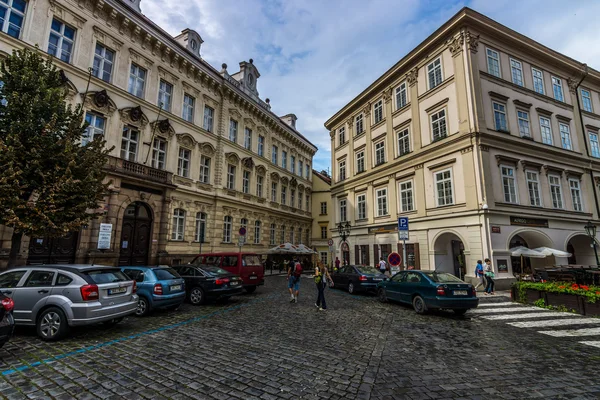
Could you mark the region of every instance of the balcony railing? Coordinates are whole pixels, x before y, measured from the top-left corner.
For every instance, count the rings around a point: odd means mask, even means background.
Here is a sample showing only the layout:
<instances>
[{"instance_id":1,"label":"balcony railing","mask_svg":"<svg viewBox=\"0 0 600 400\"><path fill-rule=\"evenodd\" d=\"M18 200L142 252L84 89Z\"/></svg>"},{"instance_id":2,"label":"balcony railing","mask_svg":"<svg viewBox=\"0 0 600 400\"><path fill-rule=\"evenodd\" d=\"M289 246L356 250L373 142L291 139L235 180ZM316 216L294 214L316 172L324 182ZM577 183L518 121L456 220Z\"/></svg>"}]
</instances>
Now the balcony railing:
<instances>
[{"instance_id":1,"label":"balcony railing","mask_svg":"<svg viewBox=\"0 0 600 400\"><path fill-rule=\"evenodd\" d=\"M167 171L154 168L145 165L115 157L110 157L107 166L107 170L138 178L145 180L149 180L154 182L168 184L172 184L172 173Z\"/></svg>"}]
</instances>

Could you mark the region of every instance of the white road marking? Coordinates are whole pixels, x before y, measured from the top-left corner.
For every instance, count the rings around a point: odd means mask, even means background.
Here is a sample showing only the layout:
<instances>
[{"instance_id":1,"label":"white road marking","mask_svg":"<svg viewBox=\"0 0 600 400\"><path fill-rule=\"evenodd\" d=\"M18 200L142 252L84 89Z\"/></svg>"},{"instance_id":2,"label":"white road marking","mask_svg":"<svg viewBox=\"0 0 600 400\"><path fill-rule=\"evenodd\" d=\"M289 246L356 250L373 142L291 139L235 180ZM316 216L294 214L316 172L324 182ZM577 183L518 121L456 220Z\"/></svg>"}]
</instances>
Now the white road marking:
<instances>
[{"instance_id":1,"label":"white road marking","mask_svg":"<svg viewBox=\"0 0 600 400\"><path fill-rule=\"evenodd\" d=\"M591 346L600 348L600 341L581 341L580 344L583 344Z\"/></svg>"},{"instance_id":2,"label":"white road marking","mask_svg":"<svg viewBox=\"0 0 600 400\"><path fill-rule=\"evenodd\" d=\"M555 337L568 337L589 336L593 336L600 335L600 328L583 328L585 329L566 330L544 331L537 331L540 333Z\"/></svg>"},{"instance_id":3,"label":"white road marking","mask_svg":"<svg viewBox=\"0 0 600 400\"><path fill-rule=\"evenodd\" d=\"M522 319L537 318L560 317L573 317L580 316L577 314L568 313L560 312L550 312L542 313L537 312L533 313L524 313L518 314L500 315L482 316L481 319L494 320L501 320Z\"/></svg>"},{"instance_id":4,"label":"white road marking","mask_svg":"<svg viewBox=\"0 0 600 400\"><path fill-rule=\"evenodd\" d=\"M507 323L510 325L521 328L555 327L570 325L593 324L600 324L600 319L582 318L575 318L573 319L562 319L530 321L513 322Z\"/></svg>"},{"instance_id":5,"label":"white road marking","mask_svg":"<svg viewBox=\"0 0 600 400\"><path fill-rule=\"evenodd\" d=\"M485 307L499 307L503 306L520 305L521 304L509 302L502 302L500 303L485 303L481 304L481 302L478 306L478 308Z\"/></svg>"},{"instance_id":6,"label":"white road marking","mask_svg":"<svg viewBox=\"0 0 600 400\"><path fill-rule=\"evenodd\" d=\"M497 313L521 312L524 311L542 311L549 312L549 310L540 308L532 307L508 307L507 308L503 308L481 309L474 309L469 311L470 314L476 314Z\"/></svg>"}]
</instances>

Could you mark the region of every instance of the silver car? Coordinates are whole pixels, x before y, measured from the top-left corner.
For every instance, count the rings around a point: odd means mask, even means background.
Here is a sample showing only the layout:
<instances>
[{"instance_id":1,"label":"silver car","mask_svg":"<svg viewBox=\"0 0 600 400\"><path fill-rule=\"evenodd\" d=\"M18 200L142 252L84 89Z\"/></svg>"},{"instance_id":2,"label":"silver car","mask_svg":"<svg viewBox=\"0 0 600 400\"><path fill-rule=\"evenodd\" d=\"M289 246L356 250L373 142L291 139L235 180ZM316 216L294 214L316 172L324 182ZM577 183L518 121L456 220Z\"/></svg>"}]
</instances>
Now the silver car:
<instances>
[{"instance_id":1,"label":"silver car","mask_svg":"<svg viewBox=\"0 0 600 400\"><path fill-rule=\"evenodd\" d=\"M0 290L7 296L12 298L15 304L13 313L16 325L36 326L38 336L44 340L58 340L68 333L69 327L102 323L114 324L119 322L127 315L135 314L138 302L136 291L136 283L126 276L119 268L95 265L46 265L13 268L0 274Z\"/></svg>"}]
</instances>

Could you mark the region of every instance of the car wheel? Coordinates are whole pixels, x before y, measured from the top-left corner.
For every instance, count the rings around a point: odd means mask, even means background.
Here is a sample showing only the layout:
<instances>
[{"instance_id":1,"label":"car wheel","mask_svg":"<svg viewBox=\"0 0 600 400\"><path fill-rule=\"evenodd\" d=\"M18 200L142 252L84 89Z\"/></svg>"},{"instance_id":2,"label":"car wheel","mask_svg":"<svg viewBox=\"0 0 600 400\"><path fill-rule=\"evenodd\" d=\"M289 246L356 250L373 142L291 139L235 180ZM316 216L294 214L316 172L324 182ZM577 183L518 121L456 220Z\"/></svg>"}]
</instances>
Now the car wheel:
<instances>
[{"instance_id":1,"label":"car wheel","mask_svg":"<svg viewBox=\"0 0 600 400\"><path fill-rule=\"evenodd\" d=\"M103 322L104 325L108 326L112 326L117 324L123 321L124 317L118 317L120 318L115 318L108 321Z\"/></svg>"},{"instance_id":2,"label":"car wheel","mask_svg":"<svg viewBox=\"0 0 600 400\"><path fill-rule=\"evenodd\" d=\"M425 302L422 297L418 295L414 297L413 302L413 307L416 313L419 314L425 314L428 310L426 305Z\"/></svg>"},{"instance_id":3,"label":"car wheel","mask_svg":"<svg viewBox=\"0 0 600 400\"><path fill-rule=\"evenodd\" d=\"M381 288L378 291L378 297L379 301L383 303L387 302L387 297L385 289Z\"/></svg>"},{"instance_id":4,"label":"car wheel","mask_svg":"<svg viewBox=\"0 0 600 400\"><path fill-rule=\"evenodd\" d=\"M151 311L151 307L148 300L145 297L139 296L138 302L138 306L137 306L135 315L139 317L141 317L147 315Z\"/></svg>"},{"instance_id":5,"label":"car wheel","mask_svg":"<svg viewBox=\"0 0 600 400\"><path fill-rule=\"evenodd\" d=\"M461 316L465 314L468 310L466 309L454 309L453 311L456 315Z\"/></svg>"},{"instance_id":6,"label":"car wheel","mask_svg":"<svg viewBox=\"0 0 600 400\"><path fill-rule=\"evenodd\" d=\"M257 287L255 286L248 286L250 287L246 287L245 289L247 293L254 293L256 291Z\"/></svg>"},{"instance_id":7,"label":"car wheel","mask_svg":"<svg viewBox=\"0 0 600 400\"><path fill-rule=\"evenodd\" d=\"M348 290L349 294L354 294L355 292L355 288L353 283L351 281L348 285Z\"/></svg>"},{"instance_id":8,"label":"car wheel","mask_svg":"<svg viewBox=\"0 0 600 400\"><path fill-rule=\"evenodd\" d=\"M68 330L68 321L63 311L56 307L50 307L42 312L37 319L37 334L42 340L49 341L57 340L65 336Z\"/></svg>"},{"instance_id":9,"label":"car wheel","mask_svg":"<svg viewBox=\"0 0 600 400\"><path fill-rule=\"evenodd\" d=\"M199 287L195 287L190 291L189 298L191 304L194 305L199 305L204 303L205 301L205 295L203 289Z\"/></svg>"}]
</instances>

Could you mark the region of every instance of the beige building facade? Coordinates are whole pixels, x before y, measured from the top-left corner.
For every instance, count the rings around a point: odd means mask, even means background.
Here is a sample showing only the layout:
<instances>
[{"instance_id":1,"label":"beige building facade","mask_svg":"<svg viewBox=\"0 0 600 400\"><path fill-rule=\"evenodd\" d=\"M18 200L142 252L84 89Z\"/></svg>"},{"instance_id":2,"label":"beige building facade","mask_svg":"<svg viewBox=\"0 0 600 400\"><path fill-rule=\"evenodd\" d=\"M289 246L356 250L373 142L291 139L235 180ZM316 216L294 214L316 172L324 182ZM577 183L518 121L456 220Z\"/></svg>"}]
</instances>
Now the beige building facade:
<instances>
[{"instance_id":1,"label":"beige building facade","mask_svg":"<svg viewBox=\"0 0 600 400\"><path fill-rule=\"evenodd\" d=\"M0 50L5 56L18 48L35 48L53 55L55 65L62 70L72 104L83 104L90 127L88 135L103 135L109 148L114 146L107 169L112 184L104 205L104 217L60 239L25 238L20 255L19 263L92 262L116 265L187 262L200 251L237 251L240 227L246 227L244 250L261 252L284 241L309 242L311 234L312 157L318 149L296 130L296 115L276 116L268 100L262 101L256 88L260 73L252 60L240 63L238 72L230 74L225 63L219 71L210 66L201 56L202 37L189 28L173 38L141 13L139 1L11 0L8 11L12 19L1 27ZM7 259L11 233L10 228L0 227L0 264ZM111 224L111 240L107 249L97 249L100 223Z\"/></svg>"},{"instance_id":2,"label":"beige building facade","mask_svg":"<svg viewBox=\"0 0 600 400\"><path fill-rule=\"evenodd\" d=\"M331 206L331 179L325 171L318 172L313 169L312 196L312 209L313 217L312 230L311 247L317 252L318 258L324 265L333 265L332 252L329 251L329 242L332 238L331 232L332 224L331 213L335 211Z\"/></svg>"},{"instance_id":3,"label":"beige building facade","mask_svg":"<svg viewBox=\"0 0 600 400\"><path fill-rule=\"evenodd\" d=\"M598 224L598 185L600 178L600 149L598 143L600 124L600 73L538 43L468 8L464 8L326 122L332 145L332 199L335 209L334 225L349 220L352 226L348 258L351 262L373 265L391 252L404 250L397 236L397 218L403 216L409 217L410 233L405 264L419 268L446 271L461 277L472 278L477 260L491 258L500 284L510 282L523 268L543 264L595 264L594 254L583 227L589 219ZM523 267L520 259L512 257L508 249L518 245L534 248L544 246L572 252L571 259L526 260Z\"/></svg>"}]
</instances>

